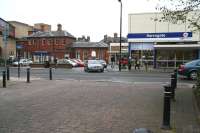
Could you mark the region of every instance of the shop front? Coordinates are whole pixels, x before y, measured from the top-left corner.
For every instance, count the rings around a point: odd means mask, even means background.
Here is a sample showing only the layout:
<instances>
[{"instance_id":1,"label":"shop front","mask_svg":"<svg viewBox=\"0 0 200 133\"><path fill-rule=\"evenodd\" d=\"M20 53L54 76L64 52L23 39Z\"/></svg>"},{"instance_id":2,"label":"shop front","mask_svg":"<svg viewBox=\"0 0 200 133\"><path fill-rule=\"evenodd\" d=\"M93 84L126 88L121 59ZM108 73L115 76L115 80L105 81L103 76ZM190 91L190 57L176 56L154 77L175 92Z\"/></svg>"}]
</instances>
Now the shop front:
<instances>
[{"instance_id":1,"label":"shop front","mask_svg":"<svg viewBox=\"0 0 200 133\"><path fill-rule=\"evenodd\" d=\"M191 60L195 59L200 58L200 44L196 41L192 41L192 32L168 32L164 33L132 33L128 34L129 50L129 55L134 59L139 59L142 65L144 62L148 62L149 65L155 68L162 68L176 67L179 65Z\"/></svg>"}]
</instances>

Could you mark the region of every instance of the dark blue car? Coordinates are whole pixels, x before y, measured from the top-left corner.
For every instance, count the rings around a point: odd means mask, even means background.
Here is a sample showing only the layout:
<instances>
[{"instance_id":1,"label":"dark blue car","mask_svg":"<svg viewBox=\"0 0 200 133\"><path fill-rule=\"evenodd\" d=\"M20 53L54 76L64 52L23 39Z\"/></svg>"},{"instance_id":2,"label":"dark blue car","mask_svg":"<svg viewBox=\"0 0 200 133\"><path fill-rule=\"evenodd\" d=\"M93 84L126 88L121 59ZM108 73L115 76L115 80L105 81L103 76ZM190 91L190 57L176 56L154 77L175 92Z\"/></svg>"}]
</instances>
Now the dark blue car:
<instances>
[{"instance_id":1,"label":"dark blue car","mask_svg":"<svg viewBox=\"0 0 200 133\"><path fill-rule=\"evenodd\" d=\"M194 60L184 64L185 65L180 65L179 69L178 70L178 74L186 77L190 79L197 79L197 71L200 70L200 59L196 59L198 60Z\"/></svg>"}]
</instances>

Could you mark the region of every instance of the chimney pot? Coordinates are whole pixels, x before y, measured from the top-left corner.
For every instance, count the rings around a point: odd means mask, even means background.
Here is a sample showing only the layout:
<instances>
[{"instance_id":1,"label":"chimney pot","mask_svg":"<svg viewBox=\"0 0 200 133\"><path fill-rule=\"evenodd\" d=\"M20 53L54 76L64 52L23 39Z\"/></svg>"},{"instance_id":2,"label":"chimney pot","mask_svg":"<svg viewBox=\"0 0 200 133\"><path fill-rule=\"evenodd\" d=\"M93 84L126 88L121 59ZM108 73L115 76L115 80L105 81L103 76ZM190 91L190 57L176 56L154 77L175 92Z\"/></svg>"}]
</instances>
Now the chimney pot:
<instances>
[{"instance_id":1,"label":"chimney pot","mask_svg":"<svg viewBox=\"0 0 200 133\"><path fill-rule=\"evenodd\" d=\"M118 37L117 33L114 33L114 38L117 38Z\"/></svg>"},{"instance_id":2,"label":"chimney pot","mask_svg":"<svg viewBox=\"0 0 200 133\"><path fill-rule=\"evenodd\" d=\"M57 26L57 31L62 31L62 26L63 25L59 24Z\"/></svg>"}]
</instances>

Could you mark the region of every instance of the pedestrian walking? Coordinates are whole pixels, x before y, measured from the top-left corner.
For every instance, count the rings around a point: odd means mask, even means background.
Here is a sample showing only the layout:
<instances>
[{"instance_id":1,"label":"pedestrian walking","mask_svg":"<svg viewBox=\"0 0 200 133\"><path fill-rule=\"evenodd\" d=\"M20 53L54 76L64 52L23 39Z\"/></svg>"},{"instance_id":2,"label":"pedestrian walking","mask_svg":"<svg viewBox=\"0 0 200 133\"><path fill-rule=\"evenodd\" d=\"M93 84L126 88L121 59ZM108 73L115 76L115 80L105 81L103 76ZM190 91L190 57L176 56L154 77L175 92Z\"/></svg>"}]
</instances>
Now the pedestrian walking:
<instances>
[{"instance_id":1,"label":"pedestrian walking","mask_svg":"<svg viewBox=\"0 0 200 133\"><path fill-rule=\"evenodd\" d=\"M115 57L113 55L111 58L111 67L113 70L115 63Z\"/></svg>"},{"instance_id":2,"label":"pedestrian walking","mask_svg":"<svg viewBox=\"0 0 200 133\"><path fill-rule=\"evenodd\" d=\"M128 69L130 72L132 63L131 61L131 57L129 57L128 64Z\"/></svg>"},{"instance_id":3,"label":"pedestrian walking","mask_svg":"<svg viewBox=\"0 0 200 133\"><path fill-rule=\"evenodd\" d=\"M138 69L139 71L140 67L140 63L137 57L135 60L135 70Z\"/></svg>"},{"instance_id":4,"label":"pedestrian walking","mask_svg":"<svg viewBox=\"0 0 200 133\"><path fill-rule=\"evenodd\" d=\"M55 69L56 67L57 69L57 58L54 58Z\"/></svg>"}]
</instances>

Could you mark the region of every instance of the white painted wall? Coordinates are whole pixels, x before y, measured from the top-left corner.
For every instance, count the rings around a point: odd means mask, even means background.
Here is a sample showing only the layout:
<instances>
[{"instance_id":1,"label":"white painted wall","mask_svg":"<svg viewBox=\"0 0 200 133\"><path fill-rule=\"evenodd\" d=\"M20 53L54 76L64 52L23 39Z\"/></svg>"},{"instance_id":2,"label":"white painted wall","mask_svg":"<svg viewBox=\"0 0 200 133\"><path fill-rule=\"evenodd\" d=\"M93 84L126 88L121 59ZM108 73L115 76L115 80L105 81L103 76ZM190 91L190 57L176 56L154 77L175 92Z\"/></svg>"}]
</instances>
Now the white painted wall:
<instances>
[{"instance_id":1,"label":"white painted wall","mask_svg":"<svg viewBox=\"0 0 200 133\"><path fill-rule=\"evenodd\" d=\"M128 19L128 32L131 33L150 33L167 32L188 32L192 31L192 30L188 28L188 22L187 22L183 24L174 24L167 22L159 22L159 21L162 16L162 14L160 13L137 13L135 14L129 14ZM200 41L200 33L199 31L197 32L193 32L193 36L192 40L195 41Z\"/></svg>"}]
</instances>

